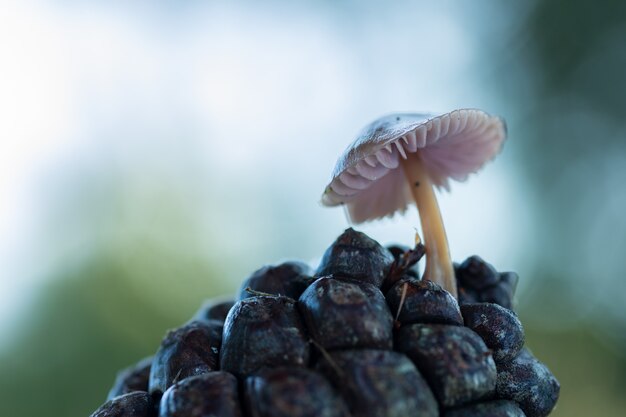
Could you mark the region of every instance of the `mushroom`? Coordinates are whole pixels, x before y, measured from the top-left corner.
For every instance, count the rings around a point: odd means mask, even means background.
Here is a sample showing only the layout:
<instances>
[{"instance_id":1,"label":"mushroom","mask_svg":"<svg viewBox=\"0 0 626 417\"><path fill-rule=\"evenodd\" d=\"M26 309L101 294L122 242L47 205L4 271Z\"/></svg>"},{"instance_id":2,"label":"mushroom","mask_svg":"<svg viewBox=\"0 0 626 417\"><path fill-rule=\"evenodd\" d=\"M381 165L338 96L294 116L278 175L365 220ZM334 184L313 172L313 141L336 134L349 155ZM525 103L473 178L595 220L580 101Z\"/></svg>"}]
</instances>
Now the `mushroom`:
<instances>
[{"instance_id":1,"label":"mushroom","mask_svg":"<svg viewBox=\"0 0 626 417\"><path fill-rule=\"evenodd\" d=\"M364 128L339 159L333 172L333 176L322 197L322 204L329 206L344 205L351 223L359 223L392 215L397 212L404 213L411 202L415 202L419 212L426 250L426 266L423 277L441 285L456 297L456 282L445 231L433 187L449 190L449 180L464 181L469 174L477 171L500 151L506 132L504 120L476 109L461 109L437 116L426 114L393 114L379 118Z\"/></svg>"}]
</instances>

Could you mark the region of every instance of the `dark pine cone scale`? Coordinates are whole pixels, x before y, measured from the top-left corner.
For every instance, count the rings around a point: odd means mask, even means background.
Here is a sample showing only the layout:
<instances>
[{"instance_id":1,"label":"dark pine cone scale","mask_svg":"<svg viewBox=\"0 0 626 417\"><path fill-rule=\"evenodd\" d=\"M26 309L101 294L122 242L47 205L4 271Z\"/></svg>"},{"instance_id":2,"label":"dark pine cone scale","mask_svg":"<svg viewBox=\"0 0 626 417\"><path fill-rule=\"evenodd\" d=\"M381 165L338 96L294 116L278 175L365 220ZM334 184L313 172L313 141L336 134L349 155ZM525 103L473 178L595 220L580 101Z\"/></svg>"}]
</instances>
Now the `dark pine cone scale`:
<instances>
[{"instance_id":1,"label":"dark pine cone scale","mask_svg":"<svg viewBox=\"0 0 626 417\"><path fill-rule=\"evenodd\" d=\"M391 417L417 416L430 417L545 417L553 410L559 395L559 381L525 348L522 324L511 309L518 276L513 273L500 273L476 255L455 266L460 302L437 284L420 278L415 264L423 254L423 247L411 249L394 246L385 248L364 234L348 228L327 250L315 272L300 262L288 262L259 269L246 279L236 300L208 300L188 323L169 332L154 355L119 373L107 401L91 417Z\"/></svg>"}]
</instances>

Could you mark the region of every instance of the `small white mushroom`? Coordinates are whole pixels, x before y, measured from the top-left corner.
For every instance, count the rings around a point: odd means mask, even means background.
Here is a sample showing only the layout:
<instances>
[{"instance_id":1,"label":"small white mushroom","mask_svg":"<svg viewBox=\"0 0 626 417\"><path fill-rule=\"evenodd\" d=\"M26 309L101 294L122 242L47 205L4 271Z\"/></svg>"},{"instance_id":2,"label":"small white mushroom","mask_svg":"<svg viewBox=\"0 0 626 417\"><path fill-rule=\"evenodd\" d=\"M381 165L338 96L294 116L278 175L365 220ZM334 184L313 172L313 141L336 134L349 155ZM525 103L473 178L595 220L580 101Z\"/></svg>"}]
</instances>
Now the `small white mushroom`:
<instances>
[{"instance_id":1,"label":"small white mushroom","mask_svg":"<svg viewBox=\"0 0 626 417\"><path fill-rule=\"evenodd\" d=\"M437 116L426 114L394 114L383 117L366 126L339 159L334 169L333 176L322 197L322 203L328 206L345 205L350 220L354 223L360 223L406 211L408 205L414 202L419 211L426 248L426 265L424 277L440 284L456 297L456 283L445 231L433 187L449 189L449 179L464 181L470 173L475 172L499 153L506 134L506 129L503 120L476 109L461 109Z\"/></svg>"}]
</instances>

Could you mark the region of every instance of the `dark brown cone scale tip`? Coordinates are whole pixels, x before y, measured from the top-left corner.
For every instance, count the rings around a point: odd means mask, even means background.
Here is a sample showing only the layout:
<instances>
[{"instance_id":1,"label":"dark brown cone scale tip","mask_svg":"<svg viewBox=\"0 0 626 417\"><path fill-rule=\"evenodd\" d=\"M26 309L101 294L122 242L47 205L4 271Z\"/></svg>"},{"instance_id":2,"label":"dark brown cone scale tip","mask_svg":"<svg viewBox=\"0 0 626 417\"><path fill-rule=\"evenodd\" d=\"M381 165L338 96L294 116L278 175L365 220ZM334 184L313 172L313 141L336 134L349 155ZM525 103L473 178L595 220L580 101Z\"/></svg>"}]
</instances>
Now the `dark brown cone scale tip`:
<instances>
[{"instance_id":1,"label":"dark brown cone scale tip","mask_svg":"<svg viewBox=\"0 0 626 417\"><path fill-rule=\"evenodd\" d=\"M459 305L463 305L469 303L474 303L479 302L478 296L475 290L465 287L460 281L460 264L454 262L453 267L455 272L455 276L457 283L457 300Z\"/></svg>"},{"instance_id":2,"label":"dark brown cone scale tip","mask_svg":"<svg viewBox=\"0 0 626 417\"><path fill-rule=\"evenodd\" d=\"M411 361L404 355L394 351L362 349L331 352L328 359L322 358L318 364L319 368L342 394L348 405L353 416L364 417L405 417L409 416L432 417L438 417L438 405L429 387Z\"/></svg>"},{"instance_id":3,"label":"dark brown cone scale tip","mask_svg":"<svg viewBox=\"0 0 626 417\"><path fill-rule=\"evenodd\" d=\"M264 367L287 366L304 367L308 366L310 350L307 335L293 299L280 296L261 296L246 299L238 302L231 310L224 323L223 342L220 356L221 369L232 373L238 377L246 376Z\"/></svg>"},{"instance_id":4,"label":"dark brown cone scale tip","mask_svg":"<svg viewBox=\"0 0 626 417\"><path fill-rule=\"evenodd\" d=\"M250 417L350 417L346 404L333 389L329 382L320 374L312 370L300 368L292 368L283 367L272 369L265 369L246 379L245 388L245 400Z\"/></svg>"},{"instance_id":5,"label":"dark brown cone scale tip","mask_svg":"<svg viewBox=\"0 0 626 417\"><path fill-rule=\"evenodd\" d=\"M527 417L515 402L503 400L494 400L462 407L446 411L442 417Z\"/></svg>"},{"instance_id":6,"label":"dark brown cone scale tip","mask_svg":"<svg viewBox=\"0 0 626 417\"><path fill-rule=\"evenodd\" d=\"M239 398L237 379L229 373L217 371L188 378L175 384L166 391L161 399L159 417L205 417L209 416L230 417L242 417Z\"/></svg>"},{"instance_id":7,"label":"dark brown cone scale tip","mask_svg":"<svg viewBox=\"0 0 626 417\"><path fill-rule=\"evenodd\" d=\"M505 272L499 274L500 279L496 285L487 288L482 291L480 298L482 302L488 302L498 304L506 308L511 309L513 308L513 300L518 280L519 279L517 274L513 272Z\"/></svg>"},{"instance_id":8,"label":"dark brown cone scale tip","mask_svg":"<svg viewBox=\"0 0 626 417\"><path fill-rule=\"evenodd\" d=\"M466 304L461 307L466 326L478 334L492 352L494 359L497 363L510 361L519 353L524 344L524 332L520 321L515 313L508 309L493 303L481 303L477 304Z\"/></svg>"},{"instance_id":9,"label":"dark brown cone scale tip","mask_svg":"<svg viewBox=\"0 0 626 417\"><path fill-rule=\"evenodd\" d=\"M386 246L386 247L395 259L395 264L403 264L403 258L407 254L411 254L409 253L413 250L407 246L398 244L395 244ZM405 274L418 279L420 278L419 268L417 262L416 262L407 267L403 272ZM416 260L419 261L419 259Z\"/></svg>"},{"instance_id":10,"label":"dark brown cone scale tip","mask_svg":"<svg viewBox=\"0 0 626 417\"><path fill-rule=\"evenodd\" d=\"M381 291L385 293L397 282L402 279L407 277L411 277L419 280L420 278L419 269L417 264L421 258L425 255L426 251L425 246L418 241L413 249L402 246L396 245L389 246L388 249L395 259L381 287Z\"/></svg>"},{"instance_id":11,"label":"dark brown cone scale tip","mask_svg":"<svg viewBox=\"0 0 626 417\"><path fill-rule=\"evenodd\" d=\"M459 267L460 276L460 280L463 286L479 290L497 283L499 279L499 276L495 268L478 256L474 255L466 259Z\"/></svg>"},{"instance_id":12,"label":"dark brown cone scale tip","mask_svg":"<svg viewBox=\"0 0 626 417\"><path fill-rule=\"evenodd\" d=\"M439 285L427 280L418 280L414 278L408 278L398 282L386 293L386 299L392 314L396 315L400 306L402 299L402 295L405 290L406 284L406 292L402 306L399 312L398 319L402 324L425 323L435 323L457 325L463 325L463 319L457 302L453 296Z\"/></svg>"},{"instance_id":13,"label":"dark brown cone scale tip","mask_svg":"<svg viewBox=\"0 0 626 417\"><path fill-rule=\"evenodd\" d=\"M497 279L495 283L490 285L478 285L482 289L475 289L476 285L471 282L467 284L467 275L462 272L461 265L455 264L455 272L457 280L458 292L458 300L460 305L484 302L497 304L509 309L513 309L513 300L518 280L517 274L513 272L505 272L497 274ZM493 277L491 265L483 268L488 277ZM476 257L471 257L463 263L466 265L476 263ZM482 277L474 275L473 279L481 283ZM487 278L487 282L491 282L491 278ZM488 264L481 260L486 266Z\"/></svg>"},{"instance_id":14,"label":"dark brown cone scale tip","mask_svg":"<svg viewBox=\"0 0 626 417\"><path fill-rule=\"evenodd\" d=\"M143 359L134 365L123 370L118 373L113 386L110 391L107 397L107 400L132 392L139 391L148 391L151 366L153 358L152 356Z\"/></svg>"},{"instance_id":15,"label":"dark brown cone scale tip","mask_svg":"<svg viewBox=\"0 0 626 417\"><path fill-rule=\"evenodd\" d=\"M383 295L374 285L360 281L345 279L336 279L332 277L324 277L317 280L303 293L298 302L298 306L312 338L325 349L354 348L352 347L391 349L393 341L392 329L393 325L393 319Z\"/></svg>"},{"instance_id":16,"label":"dark brown cone scale tip","mask_svg":"<svg viewBox=\"0 0 626 417\"><path fill-rule=\"evenodd\" d=\"M488 348L479 336L466 327L443 325L414 324L401 327L396 336L396 349L408 355L417 366L429 383L440 404L446 407L454 407L484 398L494 393L496 382L496 366Z\"/></svg>"},{"instance_id":17,"label":"dark brown cone scale tip","mask_svg":"<svg viewBox=\"0 0 626 417\"><path fill-rule=\"evenodd\" d=\"M325 252L315 275L319 277L330 275L347 277L367 282L379 288L387 276L394 261L393 255L385 248L362 232L358 232L350 228L345 230Z\"/></svg>"},{"instance_id":18,"label":"dark brown cone scale tip","mask_svg":"<svg viewBox=\"0 0 626 417\"><path fill-rule=\"evenodd\" d=\"M192 320L203 320L205 321L216 320L224 322L225 318L235 302L234 300L214 299L210 299L205 301L199 310L197 311Z\"/></svg>"},{"instance_id":19,"label":"dark brown cone scale tip","mask_svg":"<svg viewBox=\"0 0 626 417\"><path fill-rule=\"evenodd\" d=\"M162 393L174 383L188 377L205 373L218 369L219 352L221 343L223 323L215 320L210 321L192 321L177 329L170 331L163 340L159 349L155 355L151 369L149 387L151 393Z\"/></svg>"},{"instance_id":20,"label":"dark brown cone scale tip","mask_svg":"<svg viewBox=\"0 0 626 417\"><path fill-rule=\"evenodd\" d=\"M154 408L151 396L146 392L133 392L115 398L106 402L89 417L152 417L153 415Z\"/></svg>"},{"instance_id":21,"label":"dark brown cone scale tip","mask_svg":"<svg viewBox=\"0 0 626 417\"><path fill-rule=\"evenodd\" d=\"M239 296L239 300L246 299L255 295L246 290L248 288L254 291L275 295L283 295L297 300L307 287L316 279L312 277L313 272L309 266L301 262L285 262L275 266L266 266L256 271L248 278L242 284Z\"/></svg>"},{"instance_id":22,"label":"dark brown cone scale tip","mask_svg":"<svg viewBox=\"0 0 626 417\"><path fill-rule=\"evenodd\" d=\"M522 349L519 355L510 362L498 366L497 392L498 397L516 401L528 417L545 417L550 413L556 404L560 391L560 385L554 376L544 364L539 361L526 349Z\"/></svg>"}]
</instances>

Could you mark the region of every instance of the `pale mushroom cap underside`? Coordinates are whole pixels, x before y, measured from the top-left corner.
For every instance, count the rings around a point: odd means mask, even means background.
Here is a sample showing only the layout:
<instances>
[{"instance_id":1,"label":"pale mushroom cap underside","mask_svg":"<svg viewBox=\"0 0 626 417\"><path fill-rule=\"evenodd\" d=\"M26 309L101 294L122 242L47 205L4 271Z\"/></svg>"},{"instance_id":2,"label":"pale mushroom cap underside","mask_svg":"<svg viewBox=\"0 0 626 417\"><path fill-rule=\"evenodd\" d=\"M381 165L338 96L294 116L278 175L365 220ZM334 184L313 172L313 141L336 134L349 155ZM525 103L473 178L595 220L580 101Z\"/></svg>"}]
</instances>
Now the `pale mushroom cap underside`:
<instances>
[{"instance_id":1,"label":"pale mushroom cap underside","mask_svg":"<svg viewBox=\"0 0 626 417\"><path fill-rule=\"evenodd\" d=\"M396 212L404 212L413 199L401 165L401 160L411 153L419 153L434 185L440 188L449 189L449 179L464 181L468 175L477 171L488 161L494 158L500 151L506 134L506 129L503 120L476 109L460 109L438 116L427 114L392 114L379 118L364 128L339 159L333 172L333 177L322 197L322 203L328 206L345 205L351 221L357 223L392 215Z\"/></svg>"}]
</instances>

